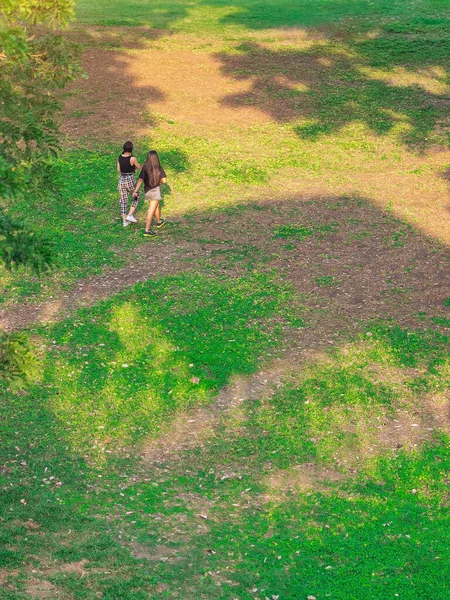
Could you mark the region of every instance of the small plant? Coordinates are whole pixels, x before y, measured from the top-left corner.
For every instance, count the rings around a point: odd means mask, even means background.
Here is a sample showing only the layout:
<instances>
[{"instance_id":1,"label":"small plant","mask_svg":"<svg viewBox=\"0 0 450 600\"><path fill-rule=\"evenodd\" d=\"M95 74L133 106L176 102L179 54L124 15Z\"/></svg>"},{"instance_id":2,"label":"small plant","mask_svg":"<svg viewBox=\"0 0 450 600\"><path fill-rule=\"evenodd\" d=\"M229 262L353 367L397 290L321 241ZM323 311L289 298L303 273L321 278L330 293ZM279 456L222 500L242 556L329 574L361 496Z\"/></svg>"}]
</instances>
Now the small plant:
<instances>
[{"instance_id":1,"label":"small plant","mask_svg":"<svg viewBox=\"0 0 450 600\"><path fill-rule=\"evenodd\" d=\"M322 287L332 286L333 285L337 285L338 281L332 276L324 276L315 279L316 284Z\"/></svg>"},{"instance_id":2,"label":"small plant","mask_svg":"<svg viewBox=\"0 0 450 600\"><path fill-rule=\"evenodd\" d=\"M293 225L281 225L274 230L274 238L288 238L292 237L297 239L301 239L312 236L314 233L313 229L301 226Z\"/></svg>"},{"instance_id":3,"label":"small plant","mask_svg":"<svg viewBox=\"0 0 450 600\"><path fill-rule=\"evenodd\" d=\"M24 386L37 375L37 370L38 362L26 335L21 333L16 333L10 334L0 331L0 381L6 382L14 391Z\"/></svg>"},{"instance_id":4,"label":"small plant","mask_svg":"<svg viewBox=\"0 0 450 600\"><path fill-rule=\"evenodd\" d=\"M431 319L433 323L440 326L447 327L447 328L450 327L450 318L442 317L435 317Z\"/></svg>"},{"instance_id":5,"label":"small plant","mask_svg":"<svg viewBox=\"0 0 450 600\"><path fill-rule=\"evenodd\" d=\"M84 118L93 114L95 113L91 110L87 110L79 109L74 111L70 114L71 119L72 118Z\"/></svg>"}]
</instances>

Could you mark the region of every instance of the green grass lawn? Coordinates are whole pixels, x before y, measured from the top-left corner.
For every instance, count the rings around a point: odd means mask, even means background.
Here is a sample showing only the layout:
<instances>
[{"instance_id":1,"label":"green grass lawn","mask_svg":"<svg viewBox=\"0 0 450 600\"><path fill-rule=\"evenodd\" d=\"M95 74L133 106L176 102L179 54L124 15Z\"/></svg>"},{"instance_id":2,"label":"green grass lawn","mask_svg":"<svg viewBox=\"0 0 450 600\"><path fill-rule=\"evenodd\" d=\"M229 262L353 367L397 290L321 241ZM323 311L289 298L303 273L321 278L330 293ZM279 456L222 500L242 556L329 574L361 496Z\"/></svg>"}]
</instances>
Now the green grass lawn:
<instances>
[{"instance_id":1,"label":"green grass lawn","mask_svg":"<svg viewBox=\"0 0 450 600\"><path fill-rule=\"evenodd\" d=\"M173 459L143 463L138 456L149 440L168 429L177 412L209 403L232 376L247 376L277 356L287 328L298 327L300 315L292 290L272 276L251 275L231 279L212 271L208 276L187 275L139 285L64 322L31 333L42 349L42 379L23 395L2 394L1 459L2 509L1 598L17 600L41 593L48 597L130 600L152 597L215 598L320 598L401 597L414 600L426 595L431 581L438 598L447 596L450 564L447 557L449 436L436 420L449 384L448 337L429 329L413 332L389 322L366 323L367 332L356 338L342 338L338 347L318 359L311 359L300 372L294 364L280 386L223 413L203 442ZM423 404L423 397L435 398L436 404ZM284 321L272 318L278 313L285 315Z\"/></svg>"},{"instance_id":2,"label":"green grass lawn","mask_svg":"<svg viewBox=\"0 0 450 600\"><path fill-rule=\"evenodd\" d=\"M61 322L27 331L40 359L40 379L16 395L3 386L0 393L0 599L145 600L149 598L283 600L450 599L448 472L450 465L448 414L450 300L436 295L434 307L421 310L421 284L439 284L448 260L445 244L430 246L424 231L447 242L448 190L444 174L448 149L449 55L450 9L445 0L303 0L253 0L188 2L77 0L73 36L79 36L89 65L104 52L106 73L125 77L130 107L129 125L141 161L150 145L157 148L169 178L163 214L177 222L155 241L155 253L177 248L184 272L140 283ZM10 210L47 234L54 244L54 272L38 280L24 270L0 273L4 306L29 299L37 302L66 293L78 280L130 264L140 251L142 229L120 226L115 162L125 134L109 113L120 93L97 72L84 86L81 81L62 95L70 105L63 151L49 162L46 189L33 189ZM171 428L183 417L203 434L188 448L179 443ZM148 71L153 55L171 72L151 88L133 70ZM191 98L182 85L191 77L212 90L206 101L193 87ZM173 451L157 461L147 457L159 438ZM309 352L282 363L283 349L296 347ZM193 58L184 79L170 81L183 61ZM267 367L282 370L271 383L257 378ZM355 291L345 283L357 272L367 289ZM213 408L229 387L234 398L224 409ZM380 313L369 320L365 307L376 298ZM198 254L183 256L183 247L196 242ZM399 320L385 317L396 306ZM440 256L441 272L431 257ZM420 263L426 251L429 266Z\"/></svg>"},{"instance_id":3,"label":"green grass lawn","mask_svg":"<svg viewBox=\"0 0 450 600\"><path fill-rule=\"evenodd\" d=\"M344 19L352 19L373 25L381 18L398 19L410 18L427 19L448 8L446 0L427 0L418 4L412 0L376 0L372 2L365 0L307 0L291 5L284 0L238 0L232 4L224 0L211 0L196 3L180 0L168 4L160 1L150 3L145 0L133 0L125 5L115 0L100 0L94 4L83 0L76 0L77 20L82 23L108 25L143 25L158 28L192 31L200 26L203 31L222 29L229 27L243 29L268 29L284 27L314 27L338 22Z\"/></svg>"}]
</instances>

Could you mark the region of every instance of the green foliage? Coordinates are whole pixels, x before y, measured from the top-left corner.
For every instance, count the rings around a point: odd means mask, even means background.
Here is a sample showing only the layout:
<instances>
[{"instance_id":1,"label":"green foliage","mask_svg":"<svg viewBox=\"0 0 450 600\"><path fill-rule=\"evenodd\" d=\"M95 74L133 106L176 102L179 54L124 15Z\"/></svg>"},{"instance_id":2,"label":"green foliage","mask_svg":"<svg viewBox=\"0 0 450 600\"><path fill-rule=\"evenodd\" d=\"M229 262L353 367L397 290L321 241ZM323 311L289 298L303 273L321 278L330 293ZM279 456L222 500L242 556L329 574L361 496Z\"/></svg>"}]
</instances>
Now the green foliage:
<instances>
[{"instance_id":1,"label":"green foliage","mask_svg":"<svg viewBox=\"0 0 450 600\"><path fill-rule=\"evenodd\" d=\"M450 318L442 317L435 317L431 319L433 323L445 327L450 327Z\"/></svg>"},{"instance_id":2,"label":"green foliage","mask_svg":"<svg viewBox=\"0 0 450 600\"><path fill-rule=\"evenodd\" d=\"M50 266L52 254L51 250L52 246L50 242L41 235L29 230L24 226L16 222L0 211L0 260L8 270L22 266L26 266L36 273L48 270ZM27 337L23 334L17 333L9 335L0 330L0 379L8 382L11 387L15 389L25 385L30 379L36 375L37 367L37 361Z\"/></svg>"},{"instance_id":3,"label":"green foliage","mask_svg":"<svg viewBox=\"0 0 450 600\"><path fill-rule=\"evenodd\" d=\"M338 283L334 277L332 276L323 276L315 279L317 285L324 287L335 285Z\"/></svg>"},{"instance_id":4,"label":"green foliage","mask_svg":"<svg viewBox=\"0 0 450 600\"><path fill-rule=\"evenodd\" d=\"M24 386L33 378L37 375L38 361L27 336L21 333L8 334L0 330L0 380L4 381L13 389L17 389Z\"/></svg>"},{"instance_id":5,"label":"green foliage","mask_svg":"<svg viewBox=\"0 0 450 600\"><path fill-rule=\"evenodd\" d=\"M19 267L21 265L28 266L36 273L48 270L51 264L52 258L52 243L41 234L31 231L26 226L16 222L4 213L0 212L0 261L5 265L8 270Z\"/></svg>"},{"instance_id":6,"label":"green foliage","mask_svg":"<svg viewBox=\"0 0 450 600\"><path fill-rule=\"evenodd\" d=\"M61 36L45 30L43 26L57 27L67 24L73 15L73 0L4 0L0 14L0 137L0 260L8 270L24 265L29 266L36 273L47 270L51 261L51 245L47 239L16 222L3 212L6 202L23 194L25 190L38 175L38 169L44 169L43 160L58 149L58 131L55 117L60 104L54 95L55 90L60 89L80 73L75 46ZM35 359L25 339L19 335L8 336L0 332L0 378L10 381L11 385L24 384L35 369ZM33 28L38 25L42 27L39 31Z\"/></svg>"},{"instance_id":7,"label":"green foliage","mask_svg":"<svg viewBox=\"0 0 450 600\"><path fill-rule=\"evenodd\" d=\"M66 25L74 16L74 0L3 0L1 10L4 16L10 21L26 22L33 25L42 24L46 24L52 26L57 26Z\"/></svg>"},{"instance_id":8,"label":"green foliage","mask_svg":"<svg viewBox=\"0 0 450 600\"><path fill-rule=\"evenodd\" d=\"M0 16L0 95L2 99L0 106L0 135L2 142L0 153L0 198L4 201L20 194L36 174L36 166L47 156L58 148L58 133L55 117L60 105L54 94L55 90L63 87L80 73L76 46L61 36L42 28L35 30L34 25L60 26L67 23L74 11L71 0L46 1L28 0L12 0L3 4Z\"/></svg>"},{"instance_id":9,"label":"green foliage","mask_svg":"<svg viewBox=\"0 0 450 600\"><path fill-rule=\"evenodd\" d=\"M312 224L308 227L303 225L287 224L278 226L274 229L273 236L275 239L280 238L292 238L300 240L316 235L320 238L329 234L335 233L335 232L339 225L335 222L324 224Z\"/></svg>"},{"instance_id":10,"label":"green foliage","mask_svg":"<svg viewBox=\"0 0 450 600\"><path fill-rule=\"evenodd\" d=\"M310 228L302 226L296 225L292 225L288 224L276 227L274 231L274 238L288 238L303 239L314 235L314 230Z\"/></svg>"}]
</instances>

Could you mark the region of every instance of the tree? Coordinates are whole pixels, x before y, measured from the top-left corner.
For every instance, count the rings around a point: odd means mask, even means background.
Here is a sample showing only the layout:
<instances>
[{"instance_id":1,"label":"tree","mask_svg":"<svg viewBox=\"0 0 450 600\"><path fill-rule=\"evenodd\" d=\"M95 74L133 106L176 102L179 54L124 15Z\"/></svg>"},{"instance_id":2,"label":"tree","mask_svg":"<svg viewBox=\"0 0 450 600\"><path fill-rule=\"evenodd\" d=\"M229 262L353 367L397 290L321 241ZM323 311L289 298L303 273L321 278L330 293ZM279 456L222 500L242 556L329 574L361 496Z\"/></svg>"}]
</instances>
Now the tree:
<instances>
[{"instance_id":1,"label":"tree","mask_svg":"<svg viewBox=\"0 0 450 600\"><path fill-rule=\"evenodd\" d=\"M58 128L55 120L60 104L54 93L81 73L77 46L52 29L66 25L73 16L73 0L3 0L0 16L0 138L2 142L0 150L0 198L4 201L13 198L27 186L43 159L58 149Z\"/></svg>"},{"instance_id":2,"label":"tree","mask_svg":"<svg viewBox=\"0 0 450 600\"><path fill-rule=\"evenodd\" d=\"M51 264L51 244L46 238L35 232L28 230L7 215L0 213L0 260L9 271L22 265L28 266L34 273L40 273L49 269ZM9 334L0 330L0 380L4 380L14 389L22 387L37 374L38 364L27 337L21 333L15 333Z\"/></svg>"},{"instance_id":3,"label":"tree","mask_svg":"<svg viewBox=\"0 0 450 600\"><path fill-rule=\"evenodd\" d=\"M44 236L30 230L26 224L17 222L8 213L13 200L29 189L47 157L59 148L58 129L56 118L60 105L55 93L81 73L77 46L56 32L56 28L66 26L73 17L73 0L2 0L0 18L0 261L10 270L24 264L37 274L49 268L51 261L51 246ZM23 334L7 334L0 331L0 378L17 385L30 377L35 370L35 358Z\"/></svg>"}]
</instances>

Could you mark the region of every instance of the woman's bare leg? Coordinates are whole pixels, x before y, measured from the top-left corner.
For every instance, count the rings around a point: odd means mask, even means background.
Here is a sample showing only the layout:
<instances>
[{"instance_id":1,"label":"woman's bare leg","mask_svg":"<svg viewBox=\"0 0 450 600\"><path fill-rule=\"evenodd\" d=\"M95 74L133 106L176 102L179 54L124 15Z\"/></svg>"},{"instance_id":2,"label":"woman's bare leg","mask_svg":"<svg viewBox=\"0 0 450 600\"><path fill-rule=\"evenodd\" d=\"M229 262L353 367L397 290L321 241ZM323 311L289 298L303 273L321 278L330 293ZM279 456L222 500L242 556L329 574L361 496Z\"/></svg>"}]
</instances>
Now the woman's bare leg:
<instances>
[{"instance_id":1,"label":"woman's bare leg","mask_svg":"<svg viewBox=\"0 0 450 600\"><path fill-rule=\"evenodd\" d=\"M149 204L149 207L146 219L145 228L146 231L149 231L151 226L152 221L156 211L159 205L159 200L151 200Z\"/></svg>"}]
</instances>

